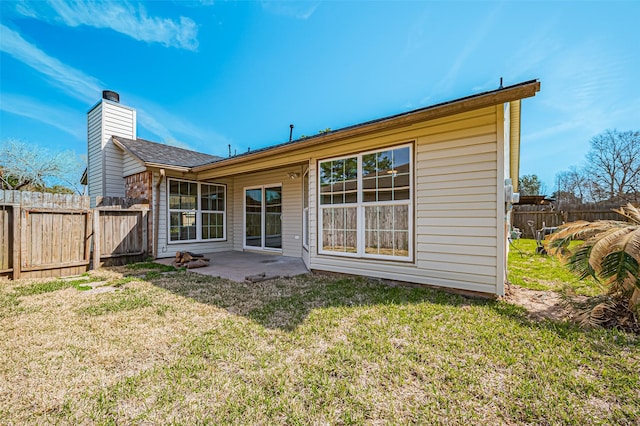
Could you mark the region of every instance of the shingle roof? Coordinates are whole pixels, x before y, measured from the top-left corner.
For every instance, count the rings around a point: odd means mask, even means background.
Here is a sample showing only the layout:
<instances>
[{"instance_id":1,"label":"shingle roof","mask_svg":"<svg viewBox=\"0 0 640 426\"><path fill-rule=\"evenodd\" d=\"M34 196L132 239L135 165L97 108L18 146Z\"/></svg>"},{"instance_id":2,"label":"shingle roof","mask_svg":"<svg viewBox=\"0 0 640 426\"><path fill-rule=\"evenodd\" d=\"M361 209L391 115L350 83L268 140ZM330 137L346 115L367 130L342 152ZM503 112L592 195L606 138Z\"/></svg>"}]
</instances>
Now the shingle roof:
<instances>
[{"instance_id":1,"label":"shingle roof","mask_svg":"<svg viewBox=\"0 0 640 426\"><path fill-rule=\"evenodd\" d=\"M222 159L222 157L207 154L141 139L134 140L121 137L112 137L123 146L132 154L145 163L151 163L170 166L187 167L193 167L213 162Z\"/></svg>"}]
</instances>

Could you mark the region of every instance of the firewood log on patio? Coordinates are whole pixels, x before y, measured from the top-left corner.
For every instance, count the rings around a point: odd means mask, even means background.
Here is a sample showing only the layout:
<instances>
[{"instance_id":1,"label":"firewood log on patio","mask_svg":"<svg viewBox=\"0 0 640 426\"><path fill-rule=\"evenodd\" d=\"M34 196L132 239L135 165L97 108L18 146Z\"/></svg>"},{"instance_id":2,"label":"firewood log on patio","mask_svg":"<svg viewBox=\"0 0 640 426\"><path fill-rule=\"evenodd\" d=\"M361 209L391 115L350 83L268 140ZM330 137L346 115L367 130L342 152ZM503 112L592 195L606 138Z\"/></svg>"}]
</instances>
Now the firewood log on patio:
<instances>
[{"instance_id":1,"label":"firewood log on patio","mask_svg":"<svg viewBox=\"0 0 640 426\"><path fill-rule=\"evenodd\" d=\"M183 267L190 269L209 266L210 259L203 256L203 255L190 252L177 252L175 260L172 263L173 266L178 268Z\"/></svg>"}]
</instances>

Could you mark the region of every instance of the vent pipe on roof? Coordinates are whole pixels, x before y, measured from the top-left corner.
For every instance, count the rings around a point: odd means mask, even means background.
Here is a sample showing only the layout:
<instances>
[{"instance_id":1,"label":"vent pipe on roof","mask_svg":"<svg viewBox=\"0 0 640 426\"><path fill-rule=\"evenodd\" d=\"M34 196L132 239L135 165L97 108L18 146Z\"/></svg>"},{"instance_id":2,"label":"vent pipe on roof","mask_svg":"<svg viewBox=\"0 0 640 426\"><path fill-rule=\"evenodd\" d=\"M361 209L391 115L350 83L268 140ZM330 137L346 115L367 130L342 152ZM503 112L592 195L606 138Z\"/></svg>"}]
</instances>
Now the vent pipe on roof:
<instances>
[{"instance_id":1,"label":"vent pipe on roof","mask_svg":"<svg viewBox=\"0 0 640 426\"><path fill-rule=\"evenodd\" d=\"M292 140L292 135L294 127L294 124L290 124L290 133L289 142L293 141Z\"/></svg>"},{"instance_id":2,"label":"vent pipe on roof","mask_svg":"<svg viewBox=\"0 0 640 426\"><path fill-rule=\"evenodd\" d=\"M118 103L119 103L119 95L117 92L108 90L104 90L102 93L103 100L104 99Z\"/></svg>"},{"instance_id":3,"label":"vent pipe on roof","mask_svg":"<svg viewBox=\"0 0 640 426\"><path fill-rule=\"evenodd\" d=\"M498 89L503 89L503 79L504 78L500 77L500 84Z\"/></svg>"}]
</instances>

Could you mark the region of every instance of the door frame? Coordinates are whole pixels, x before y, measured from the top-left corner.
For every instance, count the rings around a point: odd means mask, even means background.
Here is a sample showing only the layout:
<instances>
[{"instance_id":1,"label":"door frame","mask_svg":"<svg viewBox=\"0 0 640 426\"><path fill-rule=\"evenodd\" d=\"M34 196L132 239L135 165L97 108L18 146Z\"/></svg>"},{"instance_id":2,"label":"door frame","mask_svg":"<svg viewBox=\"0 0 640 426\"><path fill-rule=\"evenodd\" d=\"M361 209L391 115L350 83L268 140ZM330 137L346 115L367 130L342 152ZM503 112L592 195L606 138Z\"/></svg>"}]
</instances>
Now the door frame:
<instances>
[{"instance_id":1,"label":"door frame","mask_svg":"<svg viewBox=\"0 0 640 426\"><path fill-rule=\"evenodd\" d=\"M243 232L242 236L243 240L243 249L248 250L261 251L277 253L282 253L284 248L271 248L265 246L266 237L265 233L266 223L266 188L270 188L279 187L281 195L281 210L280 214L281 224L281 239L284 240L282 237L282 217L284 206L282 202L283 190L283 186L281 182L279 183L247 186L243 188L243 212L242 210L243 218ZM247 225L246 216L246 210L247 206L246 199L246 191L253 189L261 189L261 246L248 246L246 243L246 229Z\"/></svg>"}]
</instances>

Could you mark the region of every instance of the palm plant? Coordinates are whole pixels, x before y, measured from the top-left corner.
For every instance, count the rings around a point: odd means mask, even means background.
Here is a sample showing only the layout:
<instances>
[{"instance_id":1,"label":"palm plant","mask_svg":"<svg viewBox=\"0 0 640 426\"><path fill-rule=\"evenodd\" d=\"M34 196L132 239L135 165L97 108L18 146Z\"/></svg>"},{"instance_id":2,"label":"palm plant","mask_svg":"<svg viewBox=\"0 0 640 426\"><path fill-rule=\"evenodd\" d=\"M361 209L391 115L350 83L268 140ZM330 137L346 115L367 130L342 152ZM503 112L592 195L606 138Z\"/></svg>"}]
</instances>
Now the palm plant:
<instances>
[{"instance_id":1,"label":"palm plant","mask_svg":"<svg viewBox=\"0 0 640 426\"><path fill-rule=\"evenodd\" d=\"M581 279L591 276L598 281L605 284L610 302L615 299L625 301L631 314L637 319L640 315L640 210L631 204L628 204L614 211L625 217L625 221L604 220L591 222L583 221L577 221L560 226L558 231L548 237L547 242L550 252L558 255L568 261L569 268L579 274ZM570 240L581 240L585 242L573 250L569 249ZM611 309L612 303L598 304L600 315L607 309Z\"/></svg>"}]
</instances>

